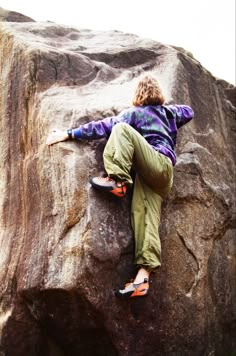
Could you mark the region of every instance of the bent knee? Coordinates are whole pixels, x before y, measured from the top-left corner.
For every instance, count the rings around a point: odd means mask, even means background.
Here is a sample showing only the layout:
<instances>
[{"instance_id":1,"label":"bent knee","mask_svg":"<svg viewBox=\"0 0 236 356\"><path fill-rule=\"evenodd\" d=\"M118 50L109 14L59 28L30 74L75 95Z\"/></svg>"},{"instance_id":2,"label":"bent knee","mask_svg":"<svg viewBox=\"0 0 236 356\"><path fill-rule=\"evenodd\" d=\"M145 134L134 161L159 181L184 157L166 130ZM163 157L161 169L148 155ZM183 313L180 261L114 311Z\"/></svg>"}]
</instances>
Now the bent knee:
<instances>
[{"instance_id":1,"label":"bent knee","mask_svg":"<svg viewBox=\"0 0 236 356\"><path fill-rule=\"evenodd\" d=\"M132 127L127 123L124 122L120 122L116 124L115 125L112 130L119 131L123 131L128 130Z\"/></svg>"}]
</instances>

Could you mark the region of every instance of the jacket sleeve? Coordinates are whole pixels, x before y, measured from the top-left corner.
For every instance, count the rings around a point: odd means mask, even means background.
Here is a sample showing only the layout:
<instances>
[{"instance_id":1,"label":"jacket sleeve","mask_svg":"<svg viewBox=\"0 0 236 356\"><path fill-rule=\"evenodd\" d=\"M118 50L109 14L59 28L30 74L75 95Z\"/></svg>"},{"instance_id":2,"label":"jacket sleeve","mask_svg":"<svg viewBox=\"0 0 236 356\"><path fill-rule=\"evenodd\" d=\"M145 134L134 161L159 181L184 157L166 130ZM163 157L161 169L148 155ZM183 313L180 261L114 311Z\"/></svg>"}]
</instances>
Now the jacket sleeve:
<instances>
[{"instance_id":1,"label":"jacket sleeve","mask_svg":"<svg viewBox=\"0 0 236 356\"><path fill-rule=\"evenodd\" d=\"M194 115L194 113L191 107L186 105L170 105L169 108L172 112L176 120L177 129L178 128L179 128L187 123L193 119Z\"/></svg>"},{"instance_id":2,"label":"jacket sleeve","mask_svg":"<svg viewBox=\"0 0 236 356\"><path fill-rule=\"evenodd\" d=\"M110 135L112 128L114 125L116 121L116 117L109 117L104 119L96 121L92 121L83 125L82 125L77 128L73 130L75 139L86 139L90 140L102 138L107 137Z\"/></svg>"},{"instance_id":3,"label":"jacket sleeve","mask_svg":"<svg viewBox=\"0 0 236 356\"><path fill-rule=\"evenodd\" d=\"M73 130L75 139L84 139L91 140L103 138L107 138L109 137L111 132L114 125L119 122L123 122L130 123L131 119L131 114L130 116L128 112L122 112L117 116L109 117L96 121L92 121L83 125L82 125L77 128Z\"/></svg>"}]
</instances>

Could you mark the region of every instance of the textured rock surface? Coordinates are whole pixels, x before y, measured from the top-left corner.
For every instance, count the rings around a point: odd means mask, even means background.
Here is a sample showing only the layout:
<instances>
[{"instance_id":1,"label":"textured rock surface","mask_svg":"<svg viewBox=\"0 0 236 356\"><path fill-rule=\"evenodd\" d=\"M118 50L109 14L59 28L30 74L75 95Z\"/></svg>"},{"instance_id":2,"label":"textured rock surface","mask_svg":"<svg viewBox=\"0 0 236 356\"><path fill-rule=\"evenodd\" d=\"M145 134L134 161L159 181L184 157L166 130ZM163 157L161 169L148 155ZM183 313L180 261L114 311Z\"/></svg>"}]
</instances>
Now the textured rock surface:
<instances>
[{"instance_id":1,"label":"textured rock surface","mask_svg":"<svg viewBox=\"0 0 236 356\"><path fill-rule=\"evenodd\" d=\"M42 23L1 23L0 62L1 71L0 84L0 154L0 263L1 313L0 317L1 355L127 355L131 356L166 355L224 355L235 352L236 298L236 248L234 218L235 174L235 109L226 93L225 86L202 67L188 52L149 40L118 32L95 32ZM54 127L61 128L78 125L89 120L115 114L130 105L135 79L143 70L150 70L159 77L168 101L191 104L195 111L195 120L181 130L178 143L178 162L175 168L175 185L163 208L161 234L163 250L161 269L152 277L152 287L148 298L124 303L114 297L113 290L133 274L133 240L129 220L129 196L122 200L94 192L87 183L89 176L103 171L102 156L104 141L73 143L65 142L48 148L45 144L46 137Z\"/></svg>"},{"instance_id":2,"label":"textured rock surface","mask_svg":"<svg viewBox=\"0 0 236 356\"><path fill-rule=\"evenodd\" d=\"M31 18L17 12L13 11L6 10L0 7L0 21L3 22L3 21L10 22L33 22L35 21Z\"/></svg>"}]
</instances>

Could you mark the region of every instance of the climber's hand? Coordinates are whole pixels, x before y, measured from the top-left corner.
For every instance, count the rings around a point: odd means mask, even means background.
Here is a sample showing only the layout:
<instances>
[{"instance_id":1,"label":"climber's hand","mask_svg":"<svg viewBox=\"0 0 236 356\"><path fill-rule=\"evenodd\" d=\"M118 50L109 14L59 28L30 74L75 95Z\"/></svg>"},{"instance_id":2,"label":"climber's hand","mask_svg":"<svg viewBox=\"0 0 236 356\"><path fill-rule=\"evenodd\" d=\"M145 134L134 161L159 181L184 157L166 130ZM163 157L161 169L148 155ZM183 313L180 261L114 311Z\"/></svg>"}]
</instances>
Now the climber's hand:
<instances>
[{"instance_id":1,"label":"climber's hand","mask_svg":"<svg viewBox=\"0 0 236 356\"><path fill-rule=\"evenodd\" d=\"M68 136L67 131L57 130L59 129L54 129L52 133L50 134L49 135L46 142L47 145L53 145L53 144L67 140L68 140L69 137Z\"/></svg>"}]
</instances>

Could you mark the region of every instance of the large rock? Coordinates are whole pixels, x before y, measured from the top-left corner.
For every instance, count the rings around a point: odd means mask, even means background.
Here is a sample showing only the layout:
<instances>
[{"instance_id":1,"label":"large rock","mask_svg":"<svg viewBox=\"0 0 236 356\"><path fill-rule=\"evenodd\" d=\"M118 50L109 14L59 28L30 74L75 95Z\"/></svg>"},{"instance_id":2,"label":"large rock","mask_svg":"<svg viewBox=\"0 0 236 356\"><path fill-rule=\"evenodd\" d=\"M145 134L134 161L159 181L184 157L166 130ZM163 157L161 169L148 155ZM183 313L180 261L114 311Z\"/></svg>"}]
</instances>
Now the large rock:
<instances>
[{"instance_id":1,"label":"large rock","mask_svg":"<svg viewBox=\"0 0 236 356\"><path fill-rule=\"evenodd\" d=\"M120 355L124 356L185 355L228 355L236 349L235 333L236 317L236 247L233 203L235 190L235 109L225 93L225 86L208 72L187 51L119 32L96 32L43 23L1 23L0 128L1 132L0 155L0 217L1 355L9 356L28 355ZM50 147L45 146L46 136L55 127L63 129L94 119L116 114L130 105L136 77L147 69L159 78L168 102L189 103L195 110L195 119L180 130L178 141L178 161L176 166L174 187L163 207L161 235L163 249L162 266L152 278L150 295L145 299L124 302L116 299L112 291L134 275L133 258L133 239L129 218L130 195L122 200L93 191L88 183L89 176L103 172L102 153L105 141L83 142L66 142Z\"/></svg>"},{"instance_id":2,"label":"large rock","mask_svg":"<svg viewBox=\"0 0 236 356\"><path fill-rule=\"evenodd\" d=\"M33 19L22 14L14 11L7 10L1 7L0 8L0 21L3 22L3 21L10 22L34 22L34 20Z\"/></svg>"}]
</instances>

